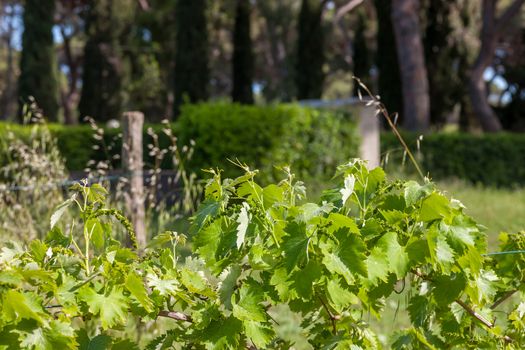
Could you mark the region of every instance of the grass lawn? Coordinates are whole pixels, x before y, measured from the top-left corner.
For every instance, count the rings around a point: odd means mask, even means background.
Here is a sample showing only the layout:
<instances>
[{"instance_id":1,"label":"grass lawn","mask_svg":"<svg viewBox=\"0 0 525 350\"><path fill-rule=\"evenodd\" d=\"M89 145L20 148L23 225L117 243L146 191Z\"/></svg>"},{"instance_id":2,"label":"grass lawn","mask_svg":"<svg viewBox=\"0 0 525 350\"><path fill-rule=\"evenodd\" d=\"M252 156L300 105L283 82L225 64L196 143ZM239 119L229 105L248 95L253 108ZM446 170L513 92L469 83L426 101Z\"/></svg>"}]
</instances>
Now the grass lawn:
<instances>
[{"instance_id":1,"label":"grass lawn","mask_svg":"<svg viewBox=\"0 0 525 350\"><path fill-rule=\"evenodd\" d=\"M505 189L485 188L481 186L475 186L456 181L442 181L438 183L438 187L448 193L448 195L461 201L466 207L466 212L471 216L479 223L487 227L487 232L490 249L496 249L498 236L501 231L514 232L525 230L525 188L510 190L512 189Z\"/></svg>"}]
</instances>

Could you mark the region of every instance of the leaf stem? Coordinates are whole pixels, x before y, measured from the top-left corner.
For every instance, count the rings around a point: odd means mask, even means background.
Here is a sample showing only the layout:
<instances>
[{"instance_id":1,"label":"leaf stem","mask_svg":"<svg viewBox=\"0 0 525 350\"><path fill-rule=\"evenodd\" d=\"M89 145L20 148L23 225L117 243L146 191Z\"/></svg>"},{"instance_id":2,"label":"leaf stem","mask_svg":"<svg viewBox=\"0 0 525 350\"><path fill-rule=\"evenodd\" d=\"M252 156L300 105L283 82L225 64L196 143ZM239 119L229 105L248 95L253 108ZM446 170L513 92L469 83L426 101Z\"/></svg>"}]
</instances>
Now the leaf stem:
<instances>
[{"instance_id":1,"label":"leaf stem","mask_svg":"<svg viewBox=\"0 0 525 350\"><path fill-rule=\"evenodd\" d=\"M329 316L332 326L332 332L335 336L337 333L337 329L336 322L339 318L339 316L334 315L329 309L325 302L323 300L319 295L318 298L320 301L323 307Z\"/></svg>"}]
</instances>

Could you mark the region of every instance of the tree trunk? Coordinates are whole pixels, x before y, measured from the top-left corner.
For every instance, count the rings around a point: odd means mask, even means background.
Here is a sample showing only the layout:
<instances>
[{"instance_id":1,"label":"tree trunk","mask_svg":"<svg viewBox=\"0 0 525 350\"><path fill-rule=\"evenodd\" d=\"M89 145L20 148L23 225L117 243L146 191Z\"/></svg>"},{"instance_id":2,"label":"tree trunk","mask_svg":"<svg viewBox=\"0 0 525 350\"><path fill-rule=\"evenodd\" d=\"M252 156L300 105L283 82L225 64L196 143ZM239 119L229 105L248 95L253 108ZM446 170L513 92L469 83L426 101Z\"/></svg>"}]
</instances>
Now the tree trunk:
<instances>
[{"instance_id":1,"label":"tree trunk","mask_svg":"<svg viewBox=\"0 0 525 350\"><path fill-rule=\"evenodd\" d=\"M298 29L297 59L295 70L295 79L298 99L318 99L322 97L324 79L323 66L325 60L324 49L324 35L322 25L322 14L325 1L313 0L303 0L299 16Z\"/></svg>"},{"instance_id":2,"label":"tree trunk","mask_svg":"<svg viewBox=\"0 0 525 350\"><path fill-rule=\"evenodd\" d=\"M16 114L13 101L16 101L16 83L14 73L14 60L13 53L14 49L12 44L14 31L15 12L14 5L4 5L6 6L10 6L10 12L2 14L7 20L5 36L6 37L2 38L5 42L7 52L6 65L5 87L0 98L0 120L7 120Z\"/></svg>"},{"instance_id":3,"label":"tree trunk","mask_svg":"<svg viewBox=\"0 0 525 350\"><path fill-rule=\"evenodd\" d=\"M57 121L59 110L59 90L58 86L56 61L52 30L54 24L55 4L55 0L25 0L23 19L24 27L22 38L22 52L20 62L20 74L18 82L18 89L19 99L22 104L20 106L20 115L22 118L23 104L28 102L31 96L34 98L38 106L43 112L45 117L50 121Z\"/></svg>"},{"instance_id":4,"label":"tree trunk","mask_svg":"<svg viewBox=\"0 0 525 350\"><path fill-rule=\"evenodd\" d=\"M206 16L207 0L177 0L175 9L176 37L175 59L174 82L175 93L174 108L174 118L179 115L181 106L187 101L194 103L208 100L209 94L209 90L210 72L208 59L209 43L207 28L207 18Z\"/></svg>"},{"instance_id":5,"label":"tree trunk","mask_svg":"<svg viewBox=\"0 0 525 350\"><path fill-rule=\"evenodd\" d=\"M427 130L430 124L430 108L427 73L424 58L424 53L420 34L418 4L418 0L392 0L392 19L396 40L397 50L402 82L404 118L404 127L409 130L414 131L423 131Z\"/></svg>"},{"instance_id":6,"label":"tree trunk","mask_svg":"<svg viewBox=\"0 0 525 350\"><path fill-rule=\"evenodd\" d=\"M254 60L251 36L251 2L244 0L237 0L235 24L233 36L234 49L232 63L233 61L233 78L232 101L244 104L253 104L254 100L252 88L254 68Z\"/></svg>"},{"instance_id":7,"label":"tree trunk","mask_svg":"<svg viewBox=\"0 0 525 350\"><path fill-rule=\"evenodd\" d=\"M487 97L487 88L483 76L485 69L492 63L494 56L496 47L498 40L503 33L505 26L515 15L519 14L519 9L525 0L516 0L512 3L507 8L500 18L496 20L496 8L497 0L483 0L482 7L481 47L477 58L471 69L468 87L473 111L476 116L479 120L484 131L489 132L497 132L502 130L501 123L489 104Z\"/></svg>"}]
</instances>

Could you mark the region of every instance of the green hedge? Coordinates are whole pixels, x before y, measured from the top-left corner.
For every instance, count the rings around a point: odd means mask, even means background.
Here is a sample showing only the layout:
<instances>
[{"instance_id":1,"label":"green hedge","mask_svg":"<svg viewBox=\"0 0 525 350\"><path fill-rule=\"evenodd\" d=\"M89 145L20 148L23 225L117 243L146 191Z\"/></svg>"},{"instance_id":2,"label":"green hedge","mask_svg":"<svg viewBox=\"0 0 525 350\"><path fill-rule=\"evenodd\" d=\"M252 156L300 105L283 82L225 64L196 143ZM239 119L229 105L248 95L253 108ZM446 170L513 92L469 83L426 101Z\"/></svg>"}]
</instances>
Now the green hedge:
<instances>
[{"instance_id":1,"label":"green hedge","mask_svg":"<svg viewBox=\"0 0 525 350\"><path fill-rule=\"evenodd\" d=\"M227 159L236 159L260 170L264 174L275 174L274 166L290 164L294 172L303 176L332 176L336 166L358 155L359 144L356 126L348 114L324 110L316 110L295 105L275 105L262 107L244 106L236 104L216 103L212 104L185 105L177 123L182 143L186 144L192 139L196 143L195 154L192 163L194 167L222 167L226 176L232 176L240 171Z\"/></svg>"},{"instance_id":2,"label":"green hedge","mask_svg":"<svg viewBox=\"0 0 525 350\"><path fill-rule=\"evenodd\" d=\"M170 126L182 145L189 144L190 140L195 140L194 154L189 165L196 173L205 168L216 167L224 168L226 176L234 176L241 171L227 159L238 160L260 170L265 174L276 174L274 165L291 164L294 172L303 176L332 176L336 166L357 155L359 142L356 133L356 126L348 114L324 110L320 111L295 105L253 106L244 106L226 103L207 103L203 104L184 106L178 121ZM120 129L105 129L104 143L113 147L107 154L102 150L95 150L93 146L101 143L93 139L93 131L89 125L71 126L52 124L48 127L56 138L58 146L65 159L67 168L71 170L83 170L89 160L104 160L120 152L121 146ZM9 129L22 139L29 139L32 127L0 123L0 139L5 140ZM162 125L148 125L144 130L146 165L153 163L146 145L152 141L145 131L150 126L159 134L159 142L162 148L168 148L169 139L161 133ZM168 168L172 165L167 159L161 167ZM117 160L112 163L115 168L121 166Z\"/></svg>"},{"instance_id":3,"label":"green hedge","mask_svg":"<svg viewBox=\"0 0 525 350\"><path fill-rule=\"evenodd\" d=\"M461 133L437 133L425 135L417 152L417 135L411 134L404 134L405 139L420 161L424 172L428 172L433 179L452 178L458 178L474 183L492 186L509 186L525 184L525 134L513 134L507 133L476 135ZM383 157L389 152L389 168L398 166L402 152L399 143L392 133L383 133L381 137L381 146ZM406 166L410 168L408 161Z\"/></svg>"}]
</instances>

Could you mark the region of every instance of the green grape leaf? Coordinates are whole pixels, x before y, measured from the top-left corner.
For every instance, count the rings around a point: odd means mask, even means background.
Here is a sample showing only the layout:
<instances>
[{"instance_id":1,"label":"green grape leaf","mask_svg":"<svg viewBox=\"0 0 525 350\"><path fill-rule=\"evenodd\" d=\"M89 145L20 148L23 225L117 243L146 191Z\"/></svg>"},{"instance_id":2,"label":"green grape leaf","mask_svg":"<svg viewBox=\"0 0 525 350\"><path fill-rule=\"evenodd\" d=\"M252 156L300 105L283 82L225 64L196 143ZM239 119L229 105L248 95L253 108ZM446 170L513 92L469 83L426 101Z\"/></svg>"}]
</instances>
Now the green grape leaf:
<instances>
[{"instance_id":1,"label":"green grape leaf","mask_svg":"<svg viewBox=\"0 0 525 350\"><path fill-rule=\"evenodd\" d=\"M77 331L77 335L76 339L79 345L79 350L105 350L109 349L112 342L111 336L100 334L91 339L89 337L85 329L81 329Z\"/></svg>"},{"instance_id":2,"label":"green grape leaf","mask_svg":"<svg viewBox=\"0 0 525 350\"><path fill-rule=\"evenodd\" d=\"M50 221L50 228L53 229L54 227L66 211L67 211L68 207L74 203L74 199L72 198L67 199L67 200L60 204L56 207L54 212L51 216Z\"/></svg>"},{"instance_id":3,"label":"green grape leaf","mask_svg":"<svg viewBox=\"0 0 525 350\"><path fill-rule=\"evenodd\" d=\"M102 249L104 246L104 229L99 219L90 219L86 221L85 226L89 235L90 239L90 240L93 244L94 247L98 249Z\"/></svg>"},{"instance_id":4,"label":"green grape leaf","mask_svg":"<svg viewBox=\"0 0 525 350\"><path fill-rule=\"evenodd\" d=\"M412 323L417 327L426 327L428 320L431 318L432 314L431 304L426 296L416 295L411 298L408 306L408 310L410 317Z\"/></svg>"},{"instance_id":5,"label":"green grape leaf","mask_svg":"<svg viewBox=\"0 0 525 350\"><path fill-rule=\"evenodd\" d=\"M192 293L196 293L212 297L213 295L212 291L208 287L207 282L204 276L197 272L184 267L180 271L181 277L180 282Z\"/></svg>"},{"instance_id":6,"label":"green grape leaf","mask_svg":"<svg viewBox=\"0 0 525 350\"><path fill-rule=\"evenodd\" d=\"M329 233L333 234L341 229L347 229L350 233L360 234L359 228L355 222L355 220L345 215L337 213L330 213L327 219L332 224L326 229Z\"/></svg>"},{"instance_id":7,"label":"green grape leaf","mask_svg":"<svg viewBox=\"0 0 525 350\"><path fill-rule=\"evenodd\" d=\"M338 313L342 313L346 309L348 309L351 305L360 302L356 295L351 292L346 288L342 287L338 279L330 279L327 284L327 291L330 303L330 304Z\"/></svg>"},{"instance_id":8,"label":"green grape leaf","mask_svg":"<svg viewBox=\"0 0 525 350\"><path fill-rule=\"evenodd\" d=\"M337 254L346 265L352 272L363 276L367 276L367 268L365 262L365 258L366 246L361 238L355 234L349 233L345 230L339 230L333 235L338 239L339 243Z\"/></svg>"},{"instance_id":9,"label":"green grape leaf","mask_svg":"<svg viewBox=\"0 0 525 350\"><path fill-rule=\"evenodd\" d=\"M427 241L422 239L418 239L410 243L406 247L406 251L408 255L409 259L409 265L416 266L423 263L427 261L427 260L431 255L429 249L429 245Z\"/></svg>"},{"instance_id":10,"label":"green grape leaf","mask_svg":"<svg viewBox=\"0 0 525 350\"><path fill-rule=\"evenodd\" d=\"M434 187L431 183L426 183L425 185L421 185L415 181L407 181L404 186L404 195L405 201L407 206L411 206L415 204L420 200L428 196L433 191Z\"/></svg>"},{"instance_id":11,"label":"green grape leaf","mask_svg":"<svg viewBox=\"0 0 525 350\"><path fill-rule=\"evenodd\" d=\"M309 239L306 234L306 225L303 223L292 222L287 225L285 230L287 234L283 237L282 248L284 252L284 265L290 272L295 266L303 265L307 258L307 252Z\"/></svg>"},{"instance_id":12,"label":"green grape leaf","mask_svg":"<svg viewBox=\"0 0 525 350\"><path fill-rule=\"evenodd\" d=\"M10 289L3 293L2 300L2 315L5 321L10 322L17 322L23 319L32 319L40 323L44 322L43 316L45 315L41 303L40 298L29 292L20 292L14 289Z\"/></svg>"},{"instance_id":13,"label":"green grape leaf","mask_svg":"<svg viewBox=\"0 0 525 350\"><path fill-rule=\"evenodd\" d=\"M169 277L171 276L162 276L165 278L160 278L154 273L148 273L146 277L147 279L147 285L157 291L160 295L165 296L171 295L175 296L179 290L179 282L175 279Z\"/></svg>"},{"instance_id":14,"label":"green grape leaf","mask_svg":"<svg viewBox=\"0 0 525 350\"><path fill-rule=\"evenodd\" d=\"M432 284L433 288L432 293L437 304L441 306L446 306L448 305L458 298L466 286L466 281L465 277L461 274L456 274L454 273L449 276L437 276L432 280Z\"/></svg>"},{"instance_id":15,"label":"green grape leaf","mask_svg":"<svg viewBox=\"0 0 525 350\"><path fill-rule=\"evenodd\" d=\"M437 193L433 193L423 200L421 207L419 218L421 220L427 222L446 217L450 214L450 204L448 199L442 195Z\"/></svg>"},{"instance_id":16,"label":"green grape leaf","mask_svg":"<svg viewBox=\"0 0 525 350\"><path fill-rule=\"evenodd\" d=\"M237 281L241 274L241 268L238 266L232 266L223 272L220 277L222 281L221 280L219 291L220 299L227 310L232 310L231 297L235 290L237 286Z\"/></svg>"},{"instance_id":17,"label":"green grape leaf","mask_svg":"<svg viewBox=\"0 0 525 350\"><path fill-rule=\"evenodd\" d=\"M71 239L70 238L65 236L60 228L56 226L54 226L46 235L45 241L48 245L55 246L67 247L70 243Z\"/></svg>"},{"instance_id":18,"label":"green grape leaf","mask_svg":"<svg viewBox=\"0 0 525 350\"><path fill-rule=\"evenodd\" d=\"M152 301L149 297L147 291L145 287L142 279L139 275L134 272L130 272L126 277L125 283L125 287L148 313L154 311L154 306Z\"/></svg>"},{"instance_id":19,"label":"green grape leaf","mask_svg":"<svg viewBox=\"0 0 525 350\"><path fill-rule=\"evenodd\" d=\"M196 215L192 217L192 224L190 228L190 234L196 234L201 231L201 230L207 222L213 219L219 212L220 207L220 203L221 202L209 199L204 200L198 208Z\"/></svg>"},{"instance_id":20,"label":"green grape leaf","mask_svg":"<svg viewBox=\"0 0 525 350\"><path fill-rule=\"evenodd\" d=\"M356 179L354 175L350 174L345 177L344 181L344 185L342 189L340 191L342 198L342 202L345 206L348 200L354 192L354 190Z\"/></svg>"},{"instance_id":21,"label":"green grape leaf","mask_svg":"<svg viewBox=\"0 0 525 350\"><path fill-rule=\"evenodd\" d=\"M407 272L409 263L409 257L404 248L398 243L397 236L396 232L387 232L384 236L380 238L376 245L380 249L385 252L388 259L389 271L395 273L398 279L403 278Z\"/></svg>"},{"instance_id":22,"label":"green grape leaf","mask_svg":"<svg viewBox=\"0 0 525 350\"><path fill-rule=\"evenodd\" d=\"M47 245L43 242L39 240L33 240L29 245L30 252L34 260L39 263L43 263L48 249Z\"/></svg>"},{"instance_id":23,"label":"green grape leaf","mask_svg":"<svg viewBox=\"0 0 525 350\"><path fill-rule=\"evenodd\" d=\"M290 278L292 282L292 288L294 288L299 296L305 299L310 299L313 294L313 286L314 282L320 278L322 273L321 268L317 262L313 260L310 260L305 267L294 272Z\"/></svg>"},{"instance_id":24,"label":"green grape leaf","mask_svg":"<svg viewBox=\"0 0 525 350\"><path fill-rule=\"evenodd\" d=\"M435 252L437 261L441 266L444 271L448 271L448 266L454 262L454 252L443 237L438 237L436 243Z\"/></svg>"},{"instance_id":25,"label":"green grape leaf","mask_svg":"<svg viewBox=\"0 0 525 350\"><path fill-rule=\"evenodd\" d=\"M115 341L111 347L111 350L138 350L140 349L137 344L132 341L128 339L122 339L124 340Z\"/></svg>"},{"instance_id":26,"label":"green grape leaf","mask_svg":"<svg viewBox=\"0 0 525 350\"><path fill-rule=\"evenodd\" d=\"M205 228L199 231L193 240L195 248L203 259L211 264L215 261L215 257L218 249L222 233L221 220L216 220Z\"/></svg>"},{"instance_id":27,"label":"green grape leaf","mask_svg":"<svg viewBox=\"0 0 525 350\"><path fill-rule=\"evenodd\" d=\"M384 251L384 248L376 246L372 250L370 254L366 259L366 263L368 274L368 282L372 285L377 285L379 280L386 281L390 270L389 265L389 260L387 252Z\"/></svg>"},{"instance_id":28,"label":"green grape leaf","mask_svg":"<svg viewBox=\"0 0 525 350\"><path fill-rule=\"evenodd\" d=\"M293 299L298 295L295 289L291 288L292 283L289 279L288 271L284 268L279 268L274 270L272 276L270 280L270 284L273 285L278 295L281 300L286 301Z\"/></svg>"},{"instance_id":29,"label":"green grape leaf","mask_svg":"<svg viewBox=\"0 0 525 350\"><path fill-rule=\"evenodd\" d=\"M215 320L211 322L207 327L197 334L197 339L206 344L206 349L216 350L231 349L239 349L240 337L243 330L241 321L232 316L225 319Z\"/></svg>"},{"instance_id":30,"label":"green grape leaf","mask_svg":"<svg viewBox=\"0 0 525 350\"><path fill-rule=\"evenodd\" d=\"M257 348L265 348L270 342L274 336L274 333L271 328L261 323L252 321L244 321L243 324L244 331L246 332L246 336L250 339Z\"/></svg>"},{"instance_id":31,"label":"green grape leaf","mask_svg":"<svg viewBox=\"0 0 525 350\"><path fill-rule=\"evenodd\" d=\"M247 202L243 202L243 205L240 211L239 215L237 219L238 226L237 227L237 236L236 243L237 249L240 249L244 242L246 233L247 233L249 222L250 224L250 215L249 213L250 207Z\"/></svg>"},{"instance_id":32,"label":"green grape leaf","mask_svg":"<svg viewBox=\"0 0 525 350\"><path fill-rule=\"evenodd\" d=\"M79 290L78 297L87 304L90 312L94 315L99 315L101 320L102 328L107 329L114 326L124 324L127 320L127 312L128 306L126 298L122 293L122 291L118 288L113 288L110 293L106 295L96 293L92 288L84 287Z\"/></svg>"},{"instance_id":33,"label":"green grape leaf","mask_svg":"<svg viewBox=\"0 0 525 350\"><path fill-rule=\"evenodd\" d=\"M262 296L262 291L255 281L247 280L241 287L239 291L238 298L235 298L235 294L232 298L233 310L233 316L242 321L266 322L266 313L261 303L263 301ZM238 301L234 300L238 299Z\"/></svg>"},{"instance_id":34,"label":"green grape leaf","mask_svg":"<svg viewBox=\"0 0 525 350\"><path fill-rule=\"evenodd\" d=\"M475 280L470 280L467 289L467 293L476 303L480 303L483 301L489 301L496 295L497 289L497 283L499 279L497 275L493 271L489 270L482 270L479 276L476 277Z\"/></svg>"},{"instance_id":35,"label":"green grape leaf","mask_svg":"<svg viewBox=\"0 0 525 350\"><path fill-rule=\"evenodd\" d=\"M271 184L263 188L263 193L262 191L263 199L263 205L265 209L268 209L277 203L282 203L284 200L284 189L274 184Z\"/></svg>"},{"instance_id":36,"label":"green grape leaf","mask_svg":"<svg viewBox=\"0 0 525 350\"><path fill-rule=\"evenodd\" d=\"M382 210L380 209L379 211L385 220L389 225L395 225L403 221L407 217L407 213L397 210Z\"/></svg>"},{"instance_id":37,"label":"green grape leaf","mask_svg":"<svg viewBox=\"0 0 525 350\"><path fill-rule=\"evenodd\" d=\"M67 349L78 349L78 344L75 339L74 335L74 331L70 324L68 323L57 320L51 320L47 327L36 328L29 332L20 331L20 346L24 349L44 350Z\"/></svg>"}]
</instances>

